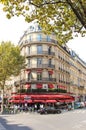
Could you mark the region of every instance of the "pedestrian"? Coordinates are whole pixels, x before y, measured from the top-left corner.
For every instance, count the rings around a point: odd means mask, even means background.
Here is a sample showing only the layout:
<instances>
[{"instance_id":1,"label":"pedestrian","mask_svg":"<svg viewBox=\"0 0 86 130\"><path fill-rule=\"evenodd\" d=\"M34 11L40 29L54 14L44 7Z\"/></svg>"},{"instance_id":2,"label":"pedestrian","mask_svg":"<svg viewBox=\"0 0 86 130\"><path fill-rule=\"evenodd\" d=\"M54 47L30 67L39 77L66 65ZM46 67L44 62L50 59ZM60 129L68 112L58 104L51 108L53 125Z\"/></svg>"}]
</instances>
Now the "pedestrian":
<instances>
[{"instance_id":1,"label":"pedestrian","mask_svg":"<svg viewBox=\"0 0 86 130\"><path fill-rule=\"evenodd\" d=\"M34 106L34 110L36 113L37 109L37 104L35 104Z\"/></svg>"}]
</instances>

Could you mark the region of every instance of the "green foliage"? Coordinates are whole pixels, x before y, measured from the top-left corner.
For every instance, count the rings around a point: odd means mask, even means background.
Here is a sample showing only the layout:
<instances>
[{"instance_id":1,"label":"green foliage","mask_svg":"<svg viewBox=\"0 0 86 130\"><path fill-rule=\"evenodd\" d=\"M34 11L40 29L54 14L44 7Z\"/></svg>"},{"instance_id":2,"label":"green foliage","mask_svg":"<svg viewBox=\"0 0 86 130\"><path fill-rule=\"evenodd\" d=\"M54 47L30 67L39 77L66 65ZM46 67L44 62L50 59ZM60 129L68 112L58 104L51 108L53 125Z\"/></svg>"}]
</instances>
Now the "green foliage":
<instances>
[{"instance_id":1,"label":"green foliage","mask_svg":"<svg viewBox=\"0 0 86 130\"><path fill-rule=\"evenodd\" d=\"M16 15L17 16L23 15L25 17L25 21L30 22L34 20L38 20L39 23L45 33L49 34L52 32L53 32L57 35L57 39L60 44L65 43L70 39L72 38L72 36L73 32L77 32L82 34L83 37L86 32L85 30L86 28L86 0L0 0L0 2L4 5L3 9L6 13L7 18L11 19L10 18ZM85 29L82 28L84 27Z\"/></svg>"},{"instance_id":2,"label":"green foliage","mask_svg":"<svg viewBox=\"0 0 86 130\"><path fill-rule=\"evenodd\" d=\"M11 42L2 42L0 45L0 86L3 90L4 88L4 87L6 80L8 80L11 76L15 76L19 74L21 69L23 69L25 65L25 59L24 57L20 55L20 51L18 46L14 46Z\"/></svg>"}]
</instances>

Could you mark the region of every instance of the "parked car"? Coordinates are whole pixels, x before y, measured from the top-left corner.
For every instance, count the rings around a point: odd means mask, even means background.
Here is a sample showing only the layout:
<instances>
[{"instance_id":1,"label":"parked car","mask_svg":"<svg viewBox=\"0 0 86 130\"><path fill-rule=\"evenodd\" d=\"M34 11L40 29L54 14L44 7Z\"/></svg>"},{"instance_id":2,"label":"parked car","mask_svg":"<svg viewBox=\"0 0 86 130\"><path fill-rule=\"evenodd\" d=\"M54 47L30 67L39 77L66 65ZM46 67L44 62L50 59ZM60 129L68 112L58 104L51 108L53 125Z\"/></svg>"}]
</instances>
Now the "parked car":
<instances>
[{"instance_id":1,"label":"parked car","mask_svg":"<svg viewBox=\"0 0 86 130\"><path fill-rule=\"evenodd\" d=\"M43 114L60 114L62 111L59 109L57 109L53 107L47 107L49 108L45 108L38 110L38 113Z\"/></svg>"},{"instance_id":2,"label":"parked car","mask_svg":"<svg viewBox=\"0 0 86 130\"><path fill-rule=\"evenodd\" d=\"M76 109L80 108L84 108L85 107L85 103L83 102L75 102L74 105L75 110Z\"/></svg>"}]
</instances>

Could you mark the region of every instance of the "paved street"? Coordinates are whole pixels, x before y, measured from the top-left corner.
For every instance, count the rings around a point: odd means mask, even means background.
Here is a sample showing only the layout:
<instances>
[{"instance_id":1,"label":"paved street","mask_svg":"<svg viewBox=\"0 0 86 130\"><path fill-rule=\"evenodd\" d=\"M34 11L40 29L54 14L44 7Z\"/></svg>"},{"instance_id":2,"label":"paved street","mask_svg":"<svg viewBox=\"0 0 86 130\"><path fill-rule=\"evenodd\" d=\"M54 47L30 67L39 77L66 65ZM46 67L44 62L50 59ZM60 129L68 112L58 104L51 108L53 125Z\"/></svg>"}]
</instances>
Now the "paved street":
<instances>
[{"instance_id":1,"label":"paved street","mask_svg":"<svg viewBox=\"0 0 86 130\"><path fill-rule=\"evenodd\" d=\"M29 114L31 113L24 113L12 115L0 115L0 130L86 130L86 109L78 109L80 110L76 110L67 112L63 112L62 114L58 114L52 115L53 114L47 115L41 115L36 113L32 114L34 113Z\"/></svg>"}]
</instances>

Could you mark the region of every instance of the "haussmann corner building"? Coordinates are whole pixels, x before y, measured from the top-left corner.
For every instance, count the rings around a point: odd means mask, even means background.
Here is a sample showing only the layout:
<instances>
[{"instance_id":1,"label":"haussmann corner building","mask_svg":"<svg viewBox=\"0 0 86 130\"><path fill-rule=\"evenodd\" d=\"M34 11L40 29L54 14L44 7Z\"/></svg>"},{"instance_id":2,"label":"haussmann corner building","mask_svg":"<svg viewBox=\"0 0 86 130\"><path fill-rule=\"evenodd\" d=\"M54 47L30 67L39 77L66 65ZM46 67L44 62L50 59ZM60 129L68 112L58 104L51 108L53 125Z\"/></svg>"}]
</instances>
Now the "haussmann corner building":
<instances>
[{"instance_id":1,"label":"haussmann corner building","mask_svg":"<svg viewBox=\"0 0 86 130\"><path fill-rule=\"evenodd\" d=\"M25 91L29 96L27 102L41 103L46 102L56 103L57 102L64 102L81 101L85 101L86 99L86 63L73 51L68 48L66 44L61 46L59 45L55 35L54 34L50 35L44 35L42 31L38 24L33 22L26 31L25 31L18 44L20 48L21 52L21 55L25 56L26 60L26 69L21 71L21 73L16 80L14 84L17 91L20 89L25 89Z\"/></svg>"}]
</instances>

